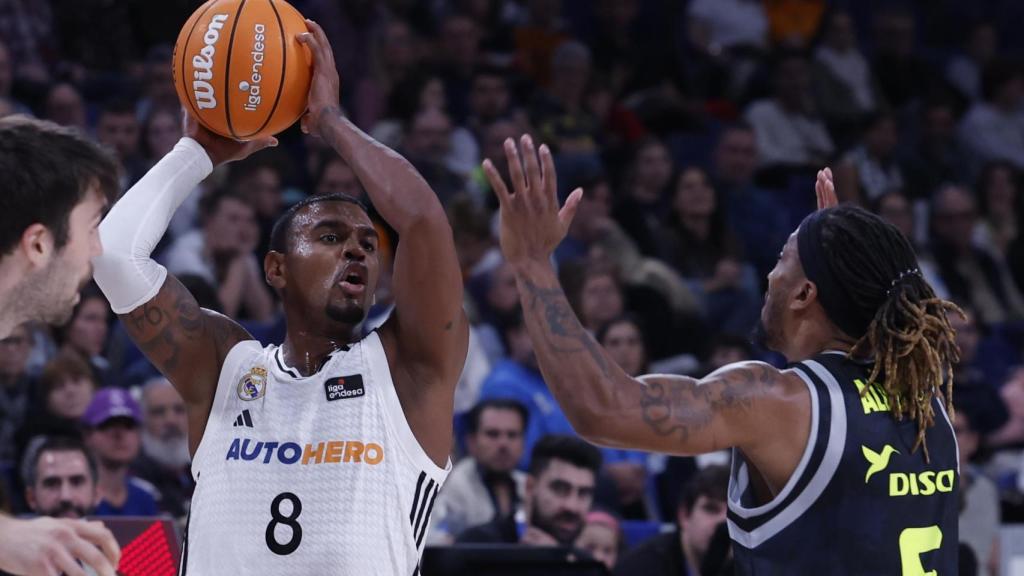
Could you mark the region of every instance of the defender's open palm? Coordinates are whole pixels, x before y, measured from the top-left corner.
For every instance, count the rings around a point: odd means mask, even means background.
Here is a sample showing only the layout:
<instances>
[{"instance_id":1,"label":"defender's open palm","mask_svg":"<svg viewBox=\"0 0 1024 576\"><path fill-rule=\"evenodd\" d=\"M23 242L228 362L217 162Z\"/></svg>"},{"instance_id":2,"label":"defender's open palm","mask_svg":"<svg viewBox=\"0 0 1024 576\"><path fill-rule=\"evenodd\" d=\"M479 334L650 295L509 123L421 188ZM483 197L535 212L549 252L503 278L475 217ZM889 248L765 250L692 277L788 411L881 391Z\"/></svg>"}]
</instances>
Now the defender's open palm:
<instances>
[{"instance_id":1,"label":"defender's open palm","mask_svg":"<svg viewBox=\"0 0 1024 576\"><path fill-rule=\"evenodd\" d=\"M512 185L511 192L490 160L484 160L483 168L499 201L501 226L500 239L502 250L507 261L515 263L531 260L546 260L566 235L582 196L582 189L574 190L562 208L558 207L556 176L553 159L549 148L544 144L536 151L531 136L525 135L521 137L522 155L512 139L507 139L504 146Z\"/></svg>"}]
</instances>

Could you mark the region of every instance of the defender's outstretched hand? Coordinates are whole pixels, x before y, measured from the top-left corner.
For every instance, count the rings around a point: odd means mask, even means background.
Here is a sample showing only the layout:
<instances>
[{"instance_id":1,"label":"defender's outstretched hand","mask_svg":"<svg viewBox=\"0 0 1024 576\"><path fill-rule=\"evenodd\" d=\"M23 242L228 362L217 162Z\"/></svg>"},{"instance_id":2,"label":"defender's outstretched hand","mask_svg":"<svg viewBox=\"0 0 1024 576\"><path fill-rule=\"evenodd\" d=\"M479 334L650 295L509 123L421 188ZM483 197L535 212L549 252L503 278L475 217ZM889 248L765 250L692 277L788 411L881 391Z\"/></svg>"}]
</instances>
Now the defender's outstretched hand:
<instances>
[{"instance_id":1,"label":"defender's outstretched hand","mask_svg":"<svg viewBox=\"0 0 1024 576\"><path fill-rule=\"evenodd\" d=\"M830 168L826 167L818 171L815 189L817 200L817 206L818 210L832 207L838 205L838 199L835 190L833 175Z\"/></svg>"},{"instance_id":2,"label":"defender's outstretched hand","mask_svg":"<svg viewBox=\"0 0 1024 576\"><path fill-rule=\"evenodd\" d=\"M500 241L505 258L511 263L518 263L530 260L546 261L565 236L582 197L583 189L576 189L569 196L564 206L558 207L556 176L553 158L548 147L542 144L539 151L535 150L532 138L525 134L521 137L522 157L516 144L510 137L504 145L512 184L511 192L490 160L483 161L483 168L499 201L501 226Z\"/></svg>"}]
</instances>

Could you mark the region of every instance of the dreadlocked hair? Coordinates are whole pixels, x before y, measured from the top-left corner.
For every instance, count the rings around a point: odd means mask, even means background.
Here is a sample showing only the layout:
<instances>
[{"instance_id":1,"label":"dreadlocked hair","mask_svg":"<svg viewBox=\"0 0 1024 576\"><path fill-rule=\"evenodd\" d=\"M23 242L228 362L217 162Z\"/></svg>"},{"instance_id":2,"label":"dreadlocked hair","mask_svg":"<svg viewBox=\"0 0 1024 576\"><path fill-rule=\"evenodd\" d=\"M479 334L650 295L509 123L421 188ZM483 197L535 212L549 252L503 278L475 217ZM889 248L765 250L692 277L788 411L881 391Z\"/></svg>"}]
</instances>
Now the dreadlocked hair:
<instances>
[{"instance_id":1,"label":"dreadlocked hair","mask_svg":"<svg viewBox=\"0 0 1024 576\"><path fill-rule=\"evenodd\" d=\"M864 335L848 335L857 339L848 357L874 362L867 384L860 392L863 396L874 383L881 386L887 397L893 415L898 421L907 416L917 422L917 435L913 450L923 446L926 462L929 458L924 434L934 422L933 397L938 395L952 415L953 364L959 361L959 351L955 343L955 331L949 323L947 312L965 315L959 307L938 297L919 271L916 255L909 241L897 228L865 210L850 206L842 206L831 209L822 225L822 238L830 270L848 293L854 305L872 319Z\"/></svg>"}]
</instances>

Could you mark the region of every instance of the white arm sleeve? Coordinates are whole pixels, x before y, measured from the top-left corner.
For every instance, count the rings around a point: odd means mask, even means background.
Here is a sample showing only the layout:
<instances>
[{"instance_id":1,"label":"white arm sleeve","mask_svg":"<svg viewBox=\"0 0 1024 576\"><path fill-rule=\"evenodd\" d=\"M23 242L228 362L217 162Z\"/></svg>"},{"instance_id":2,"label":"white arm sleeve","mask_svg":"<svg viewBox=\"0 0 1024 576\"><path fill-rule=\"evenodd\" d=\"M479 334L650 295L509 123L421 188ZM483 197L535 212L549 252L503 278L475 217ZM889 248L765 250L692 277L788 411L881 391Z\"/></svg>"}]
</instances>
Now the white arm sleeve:
<instances>
[{"instance_id":1,"label":"white arm sleeve","mask_svg":"<svg viewBox=\"0 0 1024 576\"><path fill-rule=\"evenodd\" d=\"M154 298L166 280L167 270L149 257L166 230L175 211L200 182L213 171L212 163L202 146L193 139L185 137L115 204L100 226L99 230L103 254L93 259L95 280L108 299L114 312L123 315Z\"/></svg>"}]
</instances>

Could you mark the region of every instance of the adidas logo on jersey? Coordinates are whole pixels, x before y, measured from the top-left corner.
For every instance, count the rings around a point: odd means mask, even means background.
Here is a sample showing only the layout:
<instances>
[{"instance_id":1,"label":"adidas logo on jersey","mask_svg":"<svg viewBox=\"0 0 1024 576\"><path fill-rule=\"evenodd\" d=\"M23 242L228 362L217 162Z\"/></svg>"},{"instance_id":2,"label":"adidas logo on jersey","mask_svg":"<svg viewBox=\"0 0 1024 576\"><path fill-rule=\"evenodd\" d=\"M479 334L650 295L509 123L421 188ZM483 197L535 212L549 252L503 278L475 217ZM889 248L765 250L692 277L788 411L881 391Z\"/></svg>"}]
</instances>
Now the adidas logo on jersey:
<instances>
[{"instance_id":1,"label":"adidas logo on jersey","mask_svg":"<svg viewBox=\"0 0 1024 576\"><path fill-rule=\"evenodd\" d=\"M332 401L357 397L365 396L365 391L362 377L359 373L354 375L346 376L328 379L324 384L326 397L327 401Z\"/></svg>"},{"instance_id":2,"label":"adidas logo on jersey","mask_svg":"<svg viewBox=\"0 0 1024 576\"><path fill-rule=\"evenodd\" d=\"M249 410L247 409L241 412L237 417L232 427L237 427L242 426L252 428L254 427Z\"/></svg>"}]
</instances>

